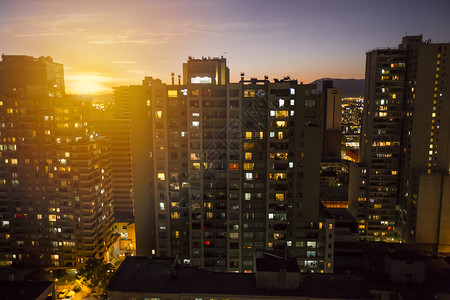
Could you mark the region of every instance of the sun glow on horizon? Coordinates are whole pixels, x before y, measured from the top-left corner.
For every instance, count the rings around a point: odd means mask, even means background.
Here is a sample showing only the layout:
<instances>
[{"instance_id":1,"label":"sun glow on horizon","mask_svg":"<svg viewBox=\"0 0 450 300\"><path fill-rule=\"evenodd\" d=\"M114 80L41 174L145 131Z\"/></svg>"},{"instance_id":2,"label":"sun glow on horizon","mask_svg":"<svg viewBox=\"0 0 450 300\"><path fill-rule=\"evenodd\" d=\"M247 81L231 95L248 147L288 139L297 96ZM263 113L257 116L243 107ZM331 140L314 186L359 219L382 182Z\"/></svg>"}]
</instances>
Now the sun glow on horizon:
<instances>
[{"instance_id":1,"label":"sun glow on horizon","mask_svg":"<svg viewBox=\"0 0 450 300\"><path fill-rule=\"evenodd\" d=\"M115 79L104 75L100 75L95 73L79 73L75 75L68 74L65 76L66 82L66 92L69 94L89 94L94 95L108 93L112 93L112 86Z\"/></svg>"}]
</instances>

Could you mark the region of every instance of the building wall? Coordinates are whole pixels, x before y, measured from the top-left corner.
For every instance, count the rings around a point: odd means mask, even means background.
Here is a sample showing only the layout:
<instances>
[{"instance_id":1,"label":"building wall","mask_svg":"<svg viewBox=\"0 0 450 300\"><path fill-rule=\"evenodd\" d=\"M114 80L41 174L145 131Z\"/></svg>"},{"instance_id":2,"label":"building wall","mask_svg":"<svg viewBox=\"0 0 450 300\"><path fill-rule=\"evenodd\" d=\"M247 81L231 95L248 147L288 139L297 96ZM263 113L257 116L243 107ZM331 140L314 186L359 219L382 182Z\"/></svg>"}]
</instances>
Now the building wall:
<instances>
[{"instance_id":1,"label":"building wall","mask_svg":"<svg viewBox=\"0 0 450 300\"><path fill-rule=\"evenodd\" d=\"M151 121L153 119L148 118L149 108L148 104L151 99L149 95L151 88L148 80L145 84L137 86L119 87L114 89L114 98L118 109L121 113L121 117L131 119L131 138L133 181L134 203L136 225L137 249L137 255L144 256L151 256L152 252L155 248L155 230L154 226L155 220L153 193L153 189L154 179L152 170L153 166L152 154Z\"/></svg>"},{"instance_id":2,"label":"building wall","mask_svg":"<svg viewBox=\"0 0 450 300\"><path fill-rule=\"evenodd\" d=\"M127 119L116 119L108 118L106 119L89 120L89 123L95 132L103 136L110 138L111 142L111 179L112 195L115 219L123 221L134 221L134 199L133 188L131 138L131 120Z\"/></svg>"},{"instance_id":3,"label":"building wall","mask_svg":"<svg viewBox=\"0 0 450 300\"><path fill-rule=\"evenodd\" d=\"M418 205L417 209L415 241L417 243L434 244L439 252L448 252L450 243L449 235L450 231L450 223L446 217L450 213L449 190L448 185L450 182L450 175L446 174L440 174L436 173L428 174L425 173L420 176Z\"/></svg>"}]
</instances>

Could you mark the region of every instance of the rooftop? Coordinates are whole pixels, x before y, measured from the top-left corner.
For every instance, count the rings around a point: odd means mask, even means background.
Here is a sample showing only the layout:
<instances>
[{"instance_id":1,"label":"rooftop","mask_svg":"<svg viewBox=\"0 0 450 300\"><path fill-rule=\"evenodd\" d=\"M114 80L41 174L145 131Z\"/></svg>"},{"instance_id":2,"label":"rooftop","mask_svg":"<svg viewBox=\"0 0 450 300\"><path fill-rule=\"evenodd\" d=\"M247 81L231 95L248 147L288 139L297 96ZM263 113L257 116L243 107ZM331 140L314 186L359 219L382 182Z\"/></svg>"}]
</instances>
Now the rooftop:
<instances>
[{"instance_id":1,"label":"rooftop","mask_svg":"<svg viewBox=\"0 0 450 300\"><path fill-rule=\"evenodd\" d=\"M52 286L55 282L45 281L5 281L1 280L0 283L0 299L5 300L12 300L19 299L24 300L33 299L33 300L38 298ZM50 292L54 292L54 288Z\"/></svg>"},{"instance_id":2,"label":"rooftop","mask_svg":"<svg viewBox=\"0 0 450 300\"><path fill-rule=\"evenodd\" d=\"M289 290L261 289L257 287L255 274L209 272L199 269L179 266L174 268L171 260L158 258L136 257L127 257L111 279L107 288L108 292L138 293L149 294L184 294L233 295L288 297L315 297L325 299L369 299L370 295L364 283L360 278L353 276L338 277L326 274L313 274L301 275L298 289Z\"/></svg>"}]
</instances>

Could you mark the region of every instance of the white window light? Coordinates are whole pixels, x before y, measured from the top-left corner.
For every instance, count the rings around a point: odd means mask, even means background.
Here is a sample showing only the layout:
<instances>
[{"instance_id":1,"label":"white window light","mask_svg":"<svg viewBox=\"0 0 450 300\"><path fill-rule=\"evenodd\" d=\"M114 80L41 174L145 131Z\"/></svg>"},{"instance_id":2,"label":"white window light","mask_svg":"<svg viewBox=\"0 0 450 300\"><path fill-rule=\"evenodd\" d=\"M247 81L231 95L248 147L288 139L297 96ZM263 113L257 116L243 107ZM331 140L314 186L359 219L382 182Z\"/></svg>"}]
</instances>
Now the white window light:
<instances>
[{"instance_id":1,"label":"white window light","mask_svg":"<svg viewBox=\"0 0 450 300\"><path fill-rule=\"evenodd\" d=\"M198 76L196 77L192 77L191 79L191 83L194 84L211 84L212 82L211 77L206 77L208 76L202 77Z\"/></svg>"}]
</instances>

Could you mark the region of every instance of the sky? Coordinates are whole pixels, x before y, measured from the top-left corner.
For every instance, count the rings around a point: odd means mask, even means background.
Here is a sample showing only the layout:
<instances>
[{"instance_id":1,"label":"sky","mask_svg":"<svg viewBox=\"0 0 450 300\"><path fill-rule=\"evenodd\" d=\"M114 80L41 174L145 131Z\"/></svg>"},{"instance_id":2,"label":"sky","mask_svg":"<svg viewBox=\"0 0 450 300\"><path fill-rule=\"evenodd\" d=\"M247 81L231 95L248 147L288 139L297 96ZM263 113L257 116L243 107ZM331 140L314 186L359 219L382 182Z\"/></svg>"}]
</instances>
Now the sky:
<instances>
[{"instance_id":1,"label":"sky","mask_svg":"<svg viewBox=\"0 0 450 300\"><path fill-rule=\"evenodd\" d=\"M52 56L55 62L64 64L65 70L66 92L78 94L88 93L95 94L111 93L114 86L140 84L145 76L153 76L170 84L172 71L177 75L182 73L182 64L189 57L226 57L232 83L239 81L240 73L244 72L246 78L268 75L269 79L287 76L308 83L320 78L364 78L365 54L368 50L380 47L396 47L401 41L402 36L423 34L424 39L430 39L434 42L450 42L450 0L379 0L375 1L355 0L168 0L161 1L147 0L72 0L0 0L0 52L11 55Z\"/></svg>"}]
</instances>

